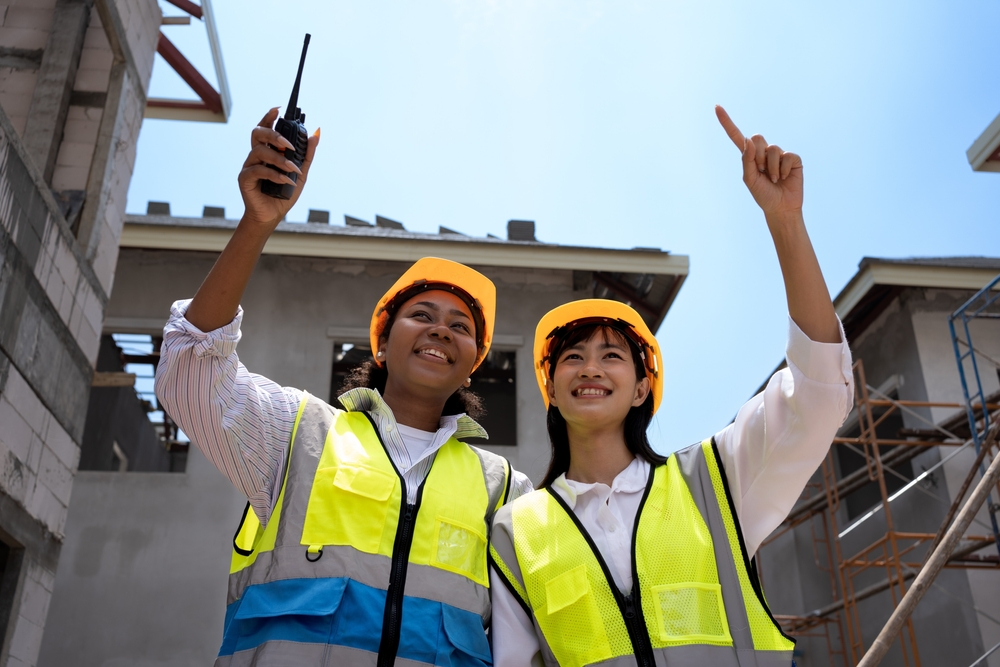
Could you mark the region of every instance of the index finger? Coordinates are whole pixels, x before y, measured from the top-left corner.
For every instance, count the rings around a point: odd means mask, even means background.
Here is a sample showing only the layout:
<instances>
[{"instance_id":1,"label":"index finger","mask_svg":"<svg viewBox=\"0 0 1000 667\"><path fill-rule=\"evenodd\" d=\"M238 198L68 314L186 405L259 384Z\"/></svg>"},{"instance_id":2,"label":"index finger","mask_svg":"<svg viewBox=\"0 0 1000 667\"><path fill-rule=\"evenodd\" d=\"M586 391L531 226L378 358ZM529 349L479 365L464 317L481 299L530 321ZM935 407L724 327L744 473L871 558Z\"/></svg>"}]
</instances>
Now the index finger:
<instances>
[{"instance_id":1,"label":"index finger","mask_svg":"<svg viewBox=\"0 0 1000 667\"><path fill-rule=\"evenodd\" d=\"M736 146L742 153L745 149L745 137L735 124L722 106L716 104L715 109L718 120L725 130L727 134Z\"/></svg>"}]
</instances>

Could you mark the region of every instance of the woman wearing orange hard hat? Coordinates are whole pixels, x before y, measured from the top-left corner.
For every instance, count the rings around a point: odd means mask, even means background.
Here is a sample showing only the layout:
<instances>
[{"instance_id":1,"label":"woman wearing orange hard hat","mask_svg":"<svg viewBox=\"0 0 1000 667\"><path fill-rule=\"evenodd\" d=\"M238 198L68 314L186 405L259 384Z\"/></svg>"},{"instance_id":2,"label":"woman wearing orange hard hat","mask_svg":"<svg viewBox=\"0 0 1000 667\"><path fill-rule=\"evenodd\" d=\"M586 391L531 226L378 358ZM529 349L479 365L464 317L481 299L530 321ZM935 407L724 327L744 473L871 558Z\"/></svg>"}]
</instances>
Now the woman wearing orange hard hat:
<instances>
[{"instance_id":1,"label":"woman wearing orange hard hat","mask_svg":"<svg viewBox=\"0 0 1000 667\"><path fill-rule=\"evenodd\" d=\"M174 420L249 500L233 542L224 635L216 665L360 664L386 666L396 663L481 667L492 662L485 629L491 616L486 542L492 516L505 502L532 488L529 481L499 456L465 444L463 438L487 436L473 418L482 412L477 396L467 391L470 376L488 354L494 330L496 291L490 279L461 263L426 257L412 265L374 306L370 330L373 358L351 373L337 408L298 389L284 388L246 369L235 354L243 315L239 303L265 242L301 192L319 140L312 136L293 199L274 199L261 193L259 180L286 182L270 165L287 170L289 165L274 147L286 143L272 128L273 109L253 132L253 148L238 179L246 208L238 228L193 300L175 302L164 333L155 393Z\"/></svg>"},{"instance_id":2,"label":"woman wearing orange hard hat","mask_svg":"<svg viewBox=\"0 0 1000 667\"><path fill-rule=\"evenodd\" d=\"M666 456L653 451L645 433L664 396L664 370L658 343L642 317L627 304L594 298L557 307L539 321L534 342L535 371L547 410L552 459L541 488L500 509L494 520L490 549L493 590L493 642L495 666L670 665L791 665L794 644L769 612L752 559L763 540L780 524L823 459L853 400L851 357L802 220L802 160L756 136L747 140L719 106L718 118L743 154L744 181L764 213L785 280L789 314L788 367L775 373L763 392L746 403L731 424L704 441Z\"/></svg>"}]
</instances>

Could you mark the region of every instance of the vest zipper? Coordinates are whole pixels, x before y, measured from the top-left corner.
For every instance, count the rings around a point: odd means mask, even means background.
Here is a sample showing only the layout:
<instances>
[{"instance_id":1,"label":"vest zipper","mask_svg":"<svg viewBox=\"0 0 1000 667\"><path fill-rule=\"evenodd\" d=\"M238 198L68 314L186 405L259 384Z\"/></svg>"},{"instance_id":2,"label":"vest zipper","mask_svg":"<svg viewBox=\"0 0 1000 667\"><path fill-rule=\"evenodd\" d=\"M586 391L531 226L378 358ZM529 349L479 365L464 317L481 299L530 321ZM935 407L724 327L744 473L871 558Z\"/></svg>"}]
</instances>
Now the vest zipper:
<instances>
[{"instance_id":1,"label":"vest zipper","mask_svg":"<svg viewBox=\"0 0 1000 667\"><path fill-rule=\"evenodd\" d=\"M399 644L402 621L402 608L408 564L408 558L412 543L415 523L423 491L422 483L417 494L416 504L407 503L400 513L393 548L382 633L377 662L378 667L389 667L394 664ZM406 486L401 477L403 499L408 495Z\"/></svg>"},{"instance_id":2,"label":"vest zipper","mask_svg":"<svg viewBox=\"0 0 1000 667\"><path fill-rule=\"evenodd\" d=\"M644 617L636 592L637 579L633 579L633 590L626 596L622 596L613 581L609 580L618 600L633 647L634 653L639 667L655 667L655 660Z\"/></svg>"},{"instance_id":3,"label":"vest zipper","mask_svg":"<svg viewBox=\"0 0 1000 667\"><path fill-rule=\"evenodd\" d=\"M616 584L609 568L592 538L573 511L568 507L563 499L549 487L545 488L572 520L592 551L601 568L622 616L631 642L638 667L655 667L655 656L649 637L642 606L636 558L636 540L641 515L653 483L656 466L651 466L646 488L636 513L631 550L632 589L627 596L622 593Z\"/></svg>"},{"instance_id":4,"label":"vest zipper","mask_svg":"<svg viewBox=\"0 0 1000 667\"><path fill-rule=\"evenodd\" d=\"M425 483L430 471L418 488L416 502L412 504L408 502L408 489L404 478L390 456L375 422L367 412L362 412L367 418L400 482L401 488L401 503L406 504L401 508L397 523L397 529L394 541L390 567L390 576L383 618L383 624L376 667L393 667L399 646L402 619L402 607L404 595L409 553L411 549L415 523L421 502Z\"/></svg>"}]
</instances>

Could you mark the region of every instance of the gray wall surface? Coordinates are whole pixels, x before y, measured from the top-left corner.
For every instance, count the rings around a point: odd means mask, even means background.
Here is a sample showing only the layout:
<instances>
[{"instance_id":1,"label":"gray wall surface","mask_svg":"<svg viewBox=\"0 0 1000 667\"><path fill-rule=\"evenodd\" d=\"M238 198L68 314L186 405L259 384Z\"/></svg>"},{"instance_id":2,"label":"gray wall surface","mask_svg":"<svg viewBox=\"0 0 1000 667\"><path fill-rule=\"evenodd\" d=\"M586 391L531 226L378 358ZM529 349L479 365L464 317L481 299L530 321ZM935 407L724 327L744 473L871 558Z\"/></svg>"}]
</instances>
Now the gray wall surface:
<instances>
[{"instance_id":1,"label":"gray wall surface","mask_svg":"<svg viewBox=\"0 0 1000 667\"><path fill-rule=\"evenodd\" d=\"M90 667L185 667L211 664L220 646L233 532L246 501L196 449L190 450L186 473L98 472L81 471L76 476L66 538L56 577L55 588L38 666L47 667L78 665Z\"/></svg>"}]
</instances>

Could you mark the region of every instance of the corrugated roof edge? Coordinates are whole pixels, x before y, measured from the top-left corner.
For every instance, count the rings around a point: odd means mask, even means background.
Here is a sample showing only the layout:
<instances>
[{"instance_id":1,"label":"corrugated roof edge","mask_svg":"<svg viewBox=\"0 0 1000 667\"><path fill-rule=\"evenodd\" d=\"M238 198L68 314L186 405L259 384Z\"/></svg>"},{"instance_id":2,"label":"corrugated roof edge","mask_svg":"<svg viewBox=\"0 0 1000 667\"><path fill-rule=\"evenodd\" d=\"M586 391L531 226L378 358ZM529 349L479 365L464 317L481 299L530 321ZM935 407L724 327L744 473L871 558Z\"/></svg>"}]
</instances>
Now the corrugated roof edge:
<instances>
[{"instance_id":1,"label":"corrugated roof edge","mask_svg":"<svg viewBox=\"0 0 1000 667\"><path fill-rule=\"evenodd\" d=\"M859 270L874 263L956 268L993 269L1000 271L1000 257L974 256L893 258L866 257L861 259L858 266Z\"/></svg>"},{"instance_id":2,"label":"corrugated roof edge","mask_svg":"<svg viewBox=\"0 0 1000 667\"><path fill-rule=\"evenodd\" d=\"M636 248L632 249L566 245L536 241L515 241L499 238L479 237L451 234L427 233L373 226L369 227L357 227L342 225L322 225L282 221L274 231L306 234L335 235L358 237L379 237L408 240L446 241L453 243L477 243L493 245L520 246L544 246L564 248L584 248L592 250L611 250L633 252L670 254L670 251L654 248ZM124 222L133 224L210 229L235 229L239 221L233 219L131 214L126 214Z\"/></svg>"}]
</instances>

